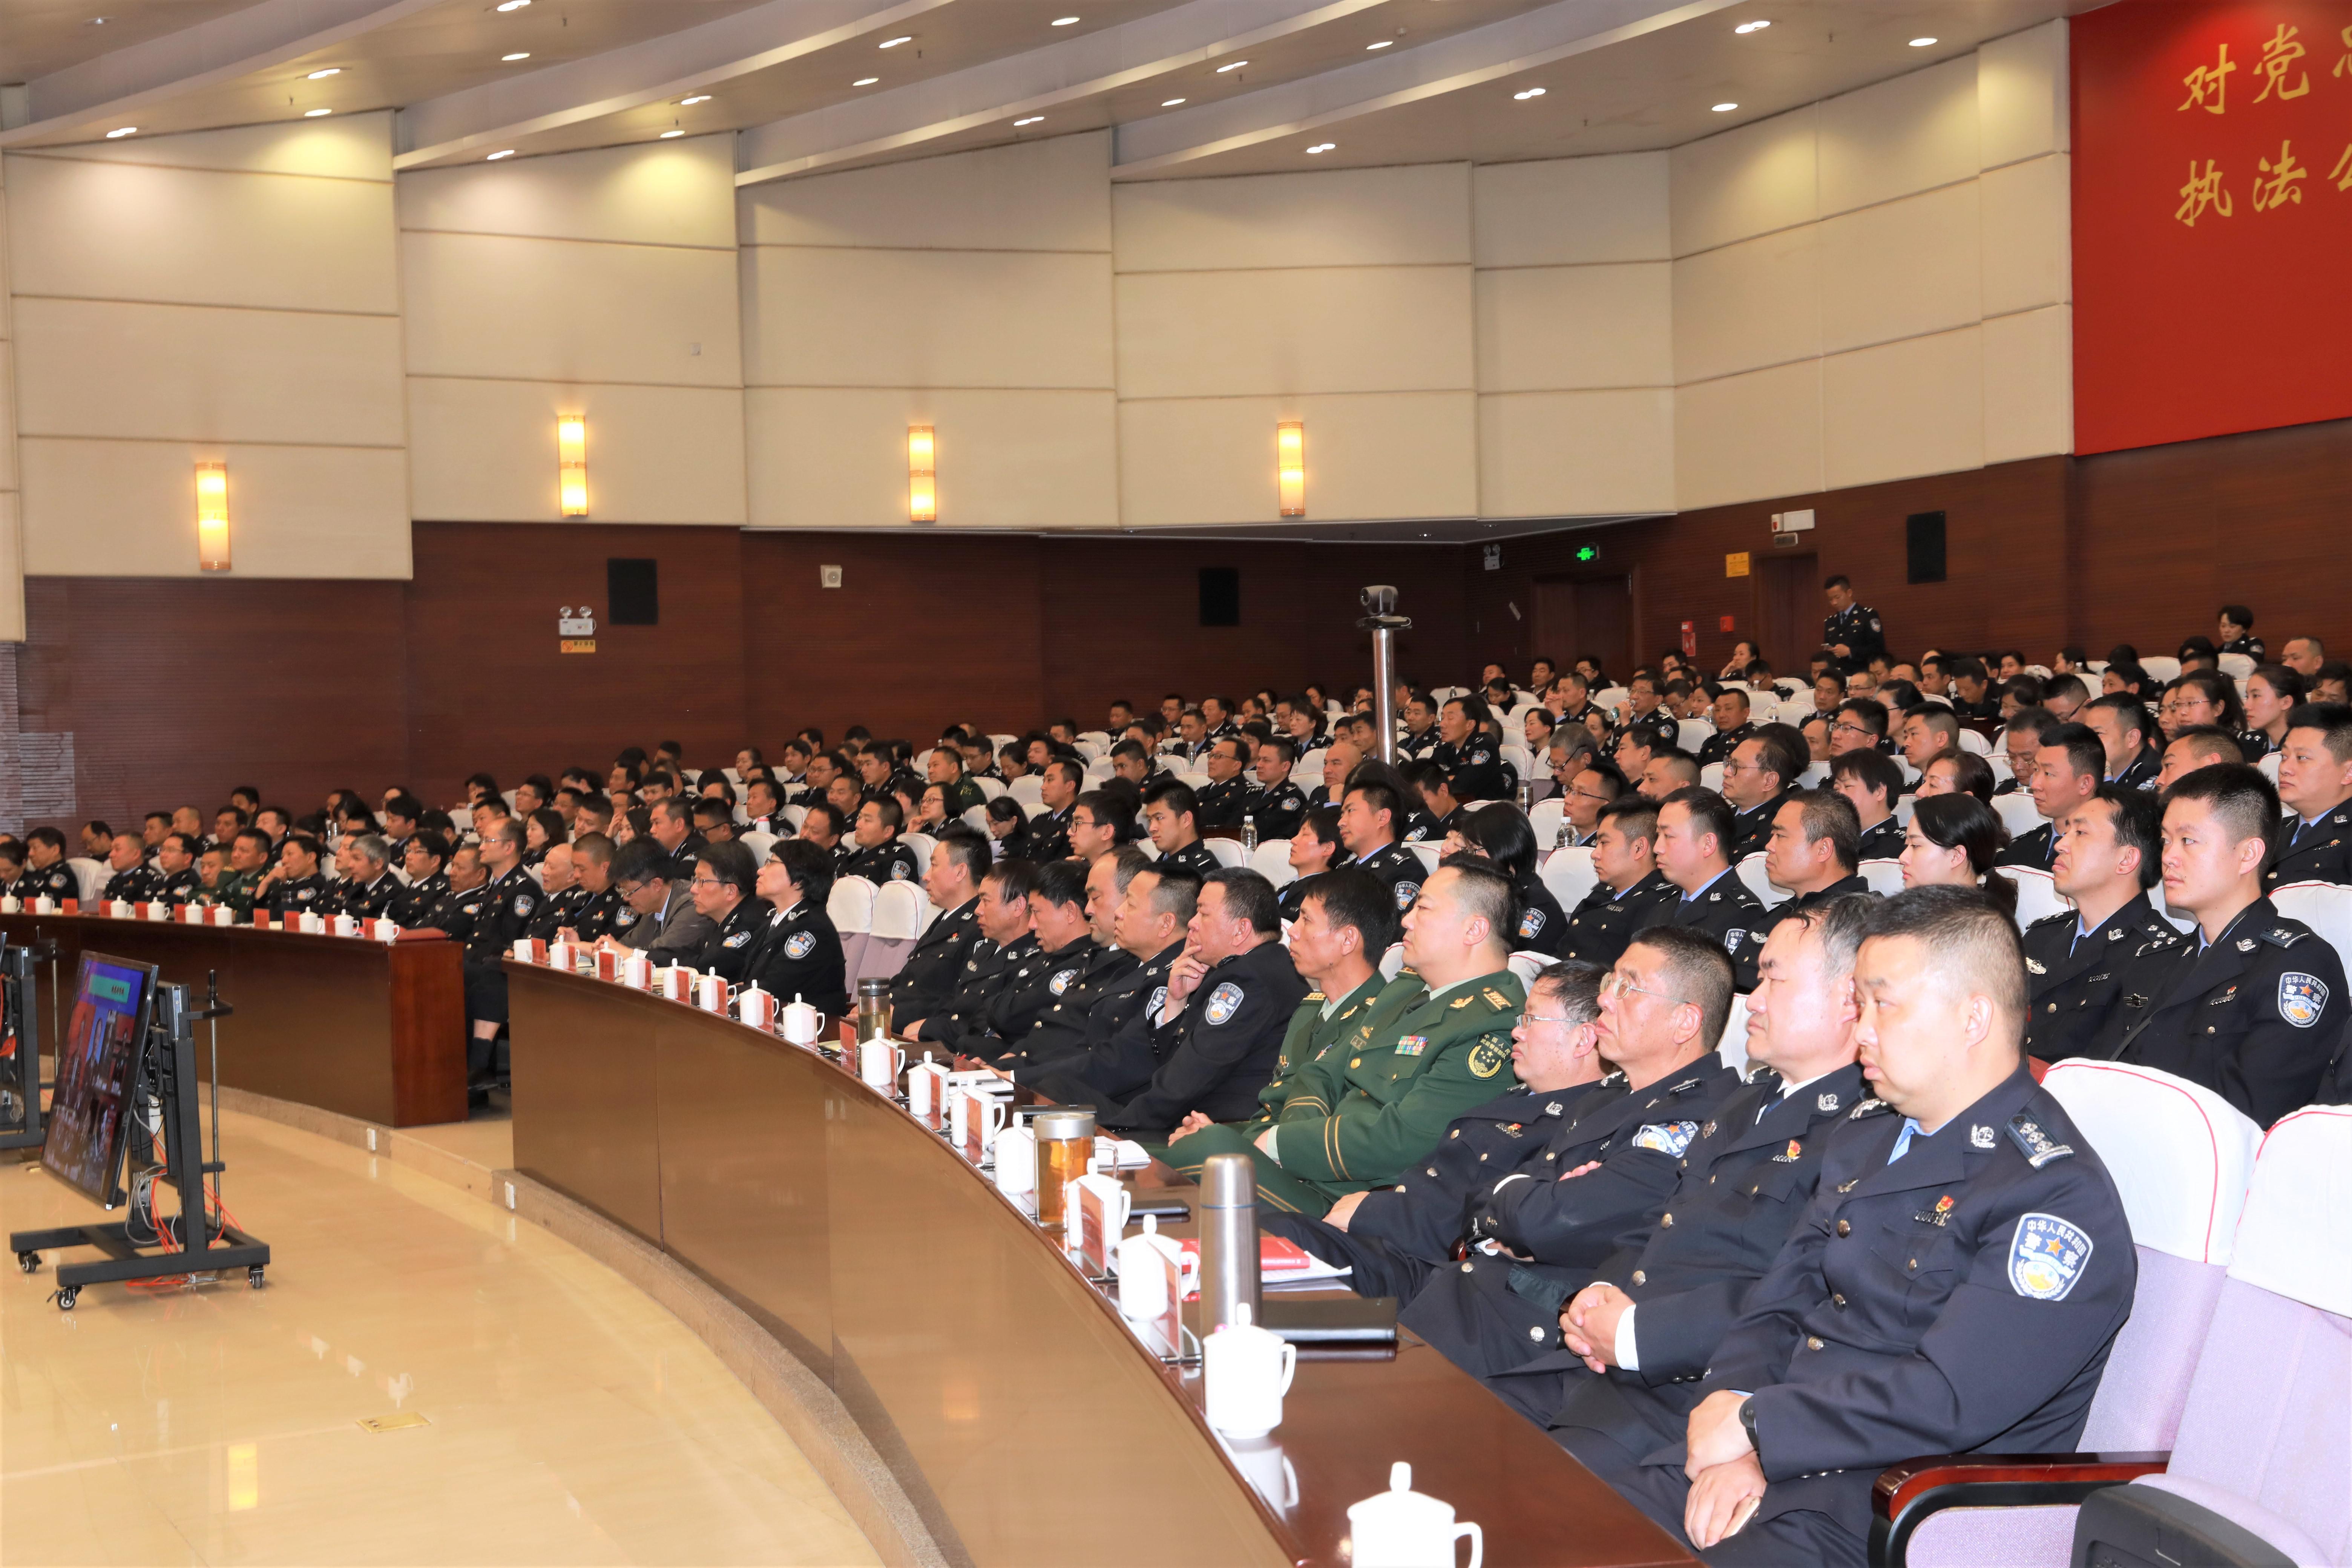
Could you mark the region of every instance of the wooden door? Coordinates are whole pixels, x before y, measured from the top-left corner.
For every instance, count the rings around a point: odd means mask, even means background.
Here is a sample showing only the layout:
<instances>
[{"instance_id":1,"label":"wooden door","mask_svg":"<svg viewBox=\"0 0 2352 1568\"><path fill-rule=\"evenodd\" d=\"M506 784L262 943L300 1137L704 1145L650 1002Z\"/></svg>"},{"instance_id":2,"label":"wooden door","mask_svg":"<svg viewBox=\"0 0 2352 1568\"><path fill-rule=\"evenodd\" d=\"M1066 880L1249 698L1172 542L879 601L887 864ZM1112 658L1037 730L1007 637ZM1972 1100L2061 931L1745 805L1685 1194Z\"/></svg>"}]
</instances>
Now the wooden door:
<instances>
[{"instance_id":1,"label":"wooden door","mask_svg":"<svg viewBox=\"0 0 2352 1568\"><path fill-rule=\"evenodd\" d=\"M1825 611L1817 579L1817 555L1786 555L1775 553L1756 557L1759 641L1777 677L1803 672L1812 653L1820 647L1821 626Z\"/></svg>"},{"instance_id":2,"label":"wooden door","mask_svg":"<svg viewBox=\"0 0 2352 1568\"><path fill-rule=\"evenodd\" d=\"M1539 579L1536 585L1537 651L1559 659L1565 668L1585 656L1597 659L1612 679L1622 680L1634 666L1633 596L1630 575L1619 574L1596 577Z\"/></svg>"}]
</instances>

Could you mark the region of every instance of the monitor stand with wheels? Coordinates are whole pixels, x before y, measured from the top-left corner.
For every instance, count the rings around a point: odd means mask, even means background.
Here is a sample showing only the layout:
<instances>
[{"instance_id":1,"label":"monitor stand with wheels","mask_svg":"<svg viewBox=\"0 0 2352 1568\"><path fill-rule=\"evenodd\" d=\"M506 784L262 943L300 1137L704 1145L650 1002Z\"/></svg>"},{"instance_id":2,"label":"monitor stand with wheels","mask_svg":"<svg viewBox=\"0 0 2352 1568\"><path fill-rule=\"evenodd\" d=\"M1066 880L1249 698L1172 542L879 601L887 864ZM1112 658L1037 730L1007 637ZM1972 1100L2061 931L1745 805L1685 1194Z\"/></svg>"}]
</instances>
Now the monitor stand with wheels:
<instances>
[{"instance_id":1,"label":"monitor stand with wheels","mask_svg":"<svg viewBox=\"0 0 2352 1568\"><path fill-rule=\"evenodd\" d=\"M41 1043L37 1036L35 977L36 950L24 946L0 946L0 1151L38 1148L44 1142L40 1082ZM54 961L55 943L47 944Z\"/></svg>"},{"instance_id":2,"label":"monitor stand with wheels","mask_svg":"<svg viewBox=\"0 0 2352 1568\"><path fill-rule=\"evenodd\" d=\"M135 1115L128 1137L149 1153L140 1182L152 1195L153 1185L167 1183L180 1194L181 1213L167 1216L154 1212L151 1194L145 1224L111 1223L12 1233L7 1241L25 1272L35 1272L43 1250L88 1246L107 1255L98 1261L58 1265L56 1298L61 1310L72 1310L83 1286L246 1268L251 1287L261 1289L270 1252L268 1245L221 1220L206 1224L205 1176L224 1170L221 1162L204 1159L193 1022L221 1011L216 1000L202 1016L192 1012L185 986L163 984L132 1080L132 1110L153 1104L160 1109L160 1129L168 1140L162 1171L153 1170L152 1139L144 1118Z\"/></svg>"}]
</instances>

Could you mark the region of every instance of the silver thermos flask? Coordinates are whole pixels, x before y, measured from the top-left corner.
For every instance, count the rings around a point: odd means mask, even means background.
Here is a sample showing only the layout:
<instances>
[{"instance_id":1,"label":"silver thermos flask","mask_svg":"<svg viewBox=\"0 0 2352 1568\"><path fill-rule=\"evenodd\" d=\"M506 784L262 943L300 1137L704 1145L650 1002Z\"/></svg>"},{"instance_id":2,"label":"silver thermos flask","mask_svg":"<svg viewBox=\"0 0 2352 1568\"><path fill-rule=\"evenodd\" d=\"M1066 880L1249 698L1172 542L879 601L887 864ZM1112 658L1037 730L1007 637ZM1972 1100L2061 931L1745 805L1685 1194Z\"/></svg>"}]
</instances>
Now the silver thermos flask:
<instances>
[{"instance_id":1,"label":"silver thermos flask","mask_svg":"<svg viewBox=\"0 0 2352 1568\"><path fill-rule=\"evenodd\" d=\"M1238 1319L1237 1306L1247 1304L1253 1323L1260 1317L1260 1252L1255 1215L1255 1167L1248 1154L1223 1152L1207 1158L1200 1179L1199 1231L1201 1266L1199 1333L1203 1338Z\"/></svg>"}]
</instances>

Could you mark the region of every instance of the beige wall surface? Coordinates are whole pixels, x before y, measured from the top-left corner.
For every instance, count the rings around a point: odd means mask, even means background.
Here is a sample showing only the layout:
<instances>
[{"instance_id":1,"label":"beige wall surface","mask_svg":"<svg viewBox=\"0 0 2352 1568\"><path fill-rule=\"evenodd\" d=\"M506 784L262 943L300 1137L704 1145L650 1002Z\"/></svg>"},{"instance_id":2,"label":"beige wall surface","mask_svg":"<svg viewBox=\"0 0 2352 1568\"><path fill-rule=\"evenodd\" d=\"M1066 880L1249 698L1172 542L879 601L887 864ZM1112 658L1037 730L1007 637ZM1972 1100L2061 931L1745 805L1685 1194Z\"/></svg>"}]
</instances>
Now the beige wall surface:
<instances>
[{"instance_id":1,"label":"beige wall surface","mask_svg":"<svg viewBox=\"0 0 2352 1568\"><path fill-rule=\"evenodd\" d=\"M533 521L559 516L555 421L586 417L591 519L624 523L908 528L908 426L935 427L941 525L1052 530L1276 521L1276 424L1305 422L1307 517L1322 521L1595 516L1684 510L2066 452L2072 442L2065 31L2053 22L1921 70L1665 152L1474 167L1452 164L1117 184L1107 132L738 189L726 136L392 175L387 115L7 154L0 180L0 637L21 613L10 562L39 574L194 574L193 462L230 462L236 571L260 575L405 576L409 520Z\"/></svg>"}]
</instances>

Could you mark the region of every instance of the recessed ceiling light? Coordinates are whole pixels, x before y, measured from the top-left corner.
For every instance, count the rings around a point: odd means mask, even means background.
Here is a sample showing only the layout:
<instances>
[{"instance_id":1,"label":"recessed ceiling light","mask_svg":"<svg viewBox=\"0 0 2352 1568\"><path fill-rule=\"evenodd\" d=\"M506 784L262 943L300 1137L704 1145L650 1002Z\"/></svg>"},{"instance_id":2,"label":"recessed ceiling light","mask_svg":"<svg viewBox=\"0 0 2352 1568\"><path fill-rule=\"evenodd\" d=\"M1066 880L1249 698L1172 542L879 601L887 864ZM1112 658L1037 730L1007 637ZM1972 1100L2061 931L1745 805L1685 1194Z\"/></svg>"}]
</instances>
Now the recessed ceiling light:
<instances>
[{"instance_id":1,"label":"recessed ceiling light","mask_svg":"<svg viewBox=\"0 0 2352 1568\"><path fill-rule=\"evenodd\" d=\"M889 49L912 41L912 35L897 37L881 42L877 47L882 49Z\"/></svg>"},{"instance_id":2,"label":"recessed ceiling light","mask_svg":"<svg viewBox=\"0 0 2352 1568\"><path fill-rule=\"evenodd\" d=\"M1735 33L1743 35L1749 34L1768 28L1772 25L1769 20L1758 19L1737 25L1734 29Z\"/></svg>"},{"instance_id":3,"label":"recessed ceiling light","mask_svg":"<svg viewBox=\"0 0 2352 1568\"><path fill-rule=\"evenodd\" d=\"M660 133L659 139L674 139L681 137L686 134L682 129L673 129Z\"/></svg>"},{"instance_id":4,"label":"recessed ceiling light","mask_svg":"<svg viewBox=\"0 0 2352 1568\"><path fill-rule=\"evenodd\" d=\"M1739 105L1735 102L1720 102L1711 106L1713 112L1725 113L1733 111L1738 109Z\"/></svg>"},{"instance_id":5,"label":"recessed ceiling light","mask_svg":"<svg viewBox=\"0 0 2352 1568\"><path fill-rule=\"evenodd\" d=\"M1216 74L1222 74L1244 68L1250 63L1247 59L1238 60L1215 68Z\"/></svg>"},{"instance_id":6,"label":"recessed ceiling light","mask_svg":"<svg viewBox=\"0 0 2352 1568\"><path fill-rule=\"evenodd\" d=\"M1188 100L1183 98L1180 97L1162 101L1161 107L1173 107L1181 105Z\"/></svg>"},{"instance_id":7,"label":"recessed ceiling light","mask_svg":"<svg viewBox=\"0 0 2352 1568\"><path fill-rule=\"evenodd\" d=\"M509 13L527 6L531 4L531 0L503 0L494 7L499 13Z\"/></svg>"},{"instance_id":8,"label":"recessed ceiling light","mask_svg":"<svg viewBox=\"0 0 2352 1568\"><path fill-rule=\"evenodd\" d=\"M341 73L342 68L327 68L306 74L306 79L312 80L323 79Z\"/></svg>"},{"instance_id":9,"label":"recessed ceiling light","mask_svg":"<svg viewBox=\"0 0 2352 1568\"><path fill-rule=\"evenodd\" d=\"M1391 47L1395 40L1390 39L1373 41L1366 46L1367 51L1382 49Z\"/></svg>"},{"instance_id":10,"label":"recessed ceiling light","mask_svg":"<svg viewBox=\"0 0 2352 1568\"><path fill-rule=\"evenodd\" d=\"M1045 117L1041 115L1034 115L1024 118L1017 119L1012 123L1017 128L1041 122Z\"/></svg>"},{"instance_id":11,"label":"recessed ceiling light","mask_svg":"<svg viewBox=\"0 0 2352 1568\"><path fill-rule=\"evenodd\" d=\"M1310 155L1319 154L1335 149L1337 143L1327 142L1308 146L1306 150L1307 153Z\"/></svg>"},{"instance_id":12,"label":"recessed ceiling light","mask_svg":"<svg viewBox=\"0 0 2352 1568\"><path fill-rule=\"evenodd\" d=\"M856 79L852 85L856 87L866 87L877 84L879 80L878 77L868 77Z\"/></svg>"},{"instance_id":13,"label":"recessed ceiling light","mask_svg":"<svg viewBox=\"0 0 2352 1568\"><path fill-rule=\"evenodd\" d=\"M105 134L107 139L118 139L135 134L139 128L135 126L126 126L110 131Z\"/></svg>"},{"instance_id":14,"label":"recessed ceiling light","mask_svg":"<svg viewBox=\"0 0 2352 1568\"><path fill-rule=\"evenodd\" d=\"M1544 96L1548 90L1541 87L1535 87L1517 92L1513 95L1515 100L1523 100Z\"/></svg>"},{"instance_id":15,"label":"recessed ceiling light","mask_svg":"<svg viewBox=\"0 0 2352 1568\"><path fill-rule=\"evenodd\" d=\"M530 51L520 51L505 54L500 58L504 62L514 62L523 60L530 58Z\"/></svg>"},{"instance_id":16,"label":"recessed ceiling light","mask_svg":"<svg viewBox=\"0 0 2352 1568\"><path fill-rule=\"evenodd\" d=\"M1909 47L1921 48L1934 46L1939 41L1937 37L1921 37L1909 40Z\"/></svg>"},{"instance_id":17,"label":"recessed ceiling light","mask_svg":"<svg viewBox=\"0 0 2352 1568\"><path fill-rule=\"evenodd\" d=\"M96 16L88 19L87 25L99 26L105 25L113 18L103 16Z\"/></svg>"},{"instance_id":18,"label":"recessed ceiling light","mask_svg":"<svg viewBox=\"0 0 2352 1568\"><path fill-rule=\"evenodd\" d=\"M680 100L680 106L688 107L709 101L712 96L709 94L694 94Z\"/></svg>"},{"instance_id":19,"label":"recessed ceiling light","mask_svg":"<svg viewBox=\"0 0 2352 1568\"><path fill-rule=\"evenodd\" d=\"M1075 15L1054 19L1050 25L1057 27L1076 25L1082 19Z\"/></svg>"},{"instance_id":20,"label":"recessed ceiling light","mask_svg":"<svg viewBox=\"0 0 2352 1568\"><path fill-rule=\"evenodd\" d=\"M304 112L306 118L312 118L324 117L331 114L331 109L326 108L316 108Z\"/></svg>"},{"instance_id":21,"label":"recessed ceiling light","mask_svg":"<svg viewBox=\"0 0 2352 1568\"><path fill-rule=\"evenodd\" d=\"M487 156L486 161L499 161L515 155L515 150L509 149L496 152Z\"/></svg>"}]
</instances>

